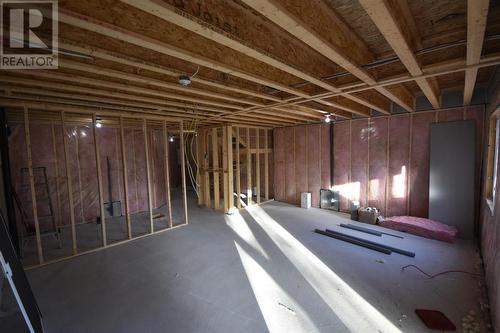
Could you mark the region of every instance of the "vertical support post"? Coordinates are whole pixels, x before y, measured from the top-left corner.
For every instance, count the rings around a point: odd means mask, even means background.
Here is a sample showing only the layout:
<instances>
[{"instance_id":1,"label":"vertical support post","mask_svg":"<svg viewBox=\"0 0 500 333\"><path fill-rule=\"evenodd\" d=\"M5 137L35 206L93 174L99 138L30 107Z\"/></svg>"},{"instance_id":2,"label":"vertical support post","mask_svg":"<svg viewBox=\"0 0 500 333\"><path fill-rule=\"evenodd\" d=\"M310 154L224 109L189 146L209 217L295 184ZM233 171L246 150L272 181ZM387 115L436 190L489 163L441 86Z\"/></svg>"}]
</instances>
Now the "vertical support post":
<instances>
[{"instance_id":1,"label":"vertical support post","mask_svg":"<svg viewBox=\"0 0 500 333\"><path fill-rule=\"evenodd\" d=\"M29 174L30 186L32 205L32 210L33 218L35 226L35 233L37 245L37 249L39 264L43 264L44 261L43 254L41 239L40 227L39 223L37 206L36 195L35 182L34 177L32 155L32 149L31 142L29 120L28 109L26 106L24 109L24 116L25 136L28 164L28 170Z\"/></svg>"},{"instance_id":2,"label":"vertical support post","mask_svg":"<svg viewBox=\"0 0 500 333\"><path fill-rule=\"evenodd\" d=\"M120 127L120 134L121 150L121 154L123 169L124 196L125 211L127 227L128 239L132 239L132 233L130 213L128 193L129 191L127 176L128 176L128 171L126 157L125 143L125 139L123 122L123 118L121 115L119 119Z\"/></svg>"},{"instance_id":3,"label":"vertical support post","mask_svg":"<svg viewBox=\"0 0 500 333\"><path fill-rule=\"evenodd\" d=\"M151 177L150 171L149 150L149 145L147 131L147 126L146 119L143 119L143 131L145 147L146 170L147 180L148 203L149 217L150 229L150 233L154 232L153 220L152 205L152 200Z\"/></svg>"},{"instance_id":4,"label":"vertical support post","mask_svg":"<svg viewBox=\"0 0 500 333\"><path fill-rule=\"evenodd\" d=\"M219 175L220 170L219 169L219 158L218 137L217 128L212 128L212 140L213 160L213 164L212 169L213 167L214 190L214 209L220 209L220 199L219 186L220 182Z\"/></svg>"},{"instance_id":5,"label":"vertical support post","mask_svg":"<svg viewBox=\"0 0 500 333\"><path fill-rule=\"evenodd\" d=\"M204 204L204 179L202 175L202 170L201 172L203 158L204 154L203 150L204 144L204 138L202 130L198 130L196 137L196 155L197 161L196 176L198 187L197 186L198 198L198 205L201 206Z\"/></svg>"},{"instance_id":6,"label":"vertical support post","mask_svg":"<svg viewBox=\"0 0 500 333\"><path fill-rule=\"evenodd\" d=\"M151 168L152 190L152 207L155 208L157 207L157 193L156 187L157 189L156 182L157 184L156 173L156 147L154 137L154 131L153 127L150 136L150 144L149 146L151 150Z\"/></svg>"},{"instance_id":7,"label":"vertical support post","mask_svg":"<svg viewBox=\"0 0 500 333\"><path fill-rule=\"evenodd\" d=\"M185 224L188 224L188 219L187 198L186 177L185 153L184 138L184 132L183 123L181 120L179 124L180 128L180 140L181 168L182 181L183 195L184 212L185 218Z\"/></svg>"},{"instance_id":8,"label":"vertical support post","mask_svg":"<svg viewBox=\"0 0 500 333\"><path fill-rule=\"evenodd\" d=\"M261 201L260 195L261 197L260 184L260 129L256 129L256 180L256 200L259 205Z\"/></svg>"},{"instance_id":9,"label":"vertical support post","mask_svg":"<svg viewBox=\"0 0 500 333\"><path fill-rule=\"evenodd\" d=\"M203 133L204 140L203 151L204 152L203 159L204 179L204 193L205 197L204 200L206 207L211 207L210 192L210 177L208 169L209 167L209 151L210 143L209 139L208 130L204 130Z\"/></svg>"},{"instance_id":10,"label":"vertical support post","mask_svg":"<svg viewBox=\"0 0 500 333\"><path fill-rule=\"evenodd\" d=\"M247 145L246 149L247 163L247 205L250 206L252 205L252 166L251 149L250 132L250 128L246 128Z\"/></svg>"},{"instance_id":11,"label":"vertical support post","mask_svg":"<svg viewBox=\"0 0 500 333\"><path fill-rule=\"evenodd\" d=\"M222 163L223 175L223 210L226 214L229 210L229 196L228 192L229 188L228 181L229 170L228 163L228 158L227 139L228 135L227 134L227 126L223 126L222 147Z\"/></svg>"},{"instance_id":12,"label":"vertical support post","mask_svg":"<svg viewBox=\"0 0 500 333\"><path fill-rule=\"evenodd\" d=\"M103 195L102 176L102 172L100 158L100 152L97 132L96 127L97 129L97 121L96 114L93 114L93 124L94 146L96 162L97 178L99 202L100 213L101 225L101 231L102 235L103 247L107 247L107 241L106 230L105 217Z\"/></svg>"},{"instance_id":13,"label":"vertical support post","mask_svg":"<svg viewBox=\"0 0 500 333\"><path fill-rule=\"evenodd\" d=\"M77 167L78 185L80 205L80 223L84 223L84 214L83 201L81 173L80 160L79 136L78 130L77 126L76 128L75 135L75 139L76 157Z\"/></svg>"},{"instance_id":14,"label":"vertical support post","mask_svg":"<svg viewBox=\"0 0 500 333\"><path fill-rule=\"evenodd\" d=\"M166 191L166 196L167 204L169 219L169 226L171 229L173 225L172 216L171 196L170 187L170 181L169 158L169 148L168 133L166 123L166 121L163 121L163 140L165 145L164 168L164 172Z\"/></svg>"},{"instance_id":15,"label":"vertical support post","mask_svg":"<svg viewBox=\"0 0 500 333\"><path fill-rule=\"evenodd\" d=\"M68 144L68 140L65 131L65 114L63 110L61 113L61 119L63 139L64 148L64 152L66 167L67 184L68 190L68 194L70 214L71 227L72 239L72 245L73 255L77 254L77 248L76 231L74 211L73 189L72 184L72 175L69 160Z\"/></svg>"},{"instance_id":16,"label":"vertical support post","mask_svg":"<svg viewBox=\"0 0 500 333\"><path fill-rule=\"evenodd\" d=\"M233 140L232 129L232 125L228 125L226 133L227 133L227 152L228 174L228 210L230 211L234 206L234 180L233 157L233 145L232 138Z\"/></svg>"},{"instance_id":17,"label":"vertical support post","mask_svg":"<svg viewBox=\"0 0 500 333\"><path fill-rule=\"evenodd\" d=\"M270 149L269 144L269 130L265 129L267 130L264 130L265 134L265 157L264 155L265 161L265 201L269 200L269 153Z\"/></svg>"},{"instance_id":18,"label":"vertical support post","mask_svg":"<svg viewBox=\"0 0 500 333\"><path fill-rule=\"evenodd\" d=\"M55 128L54 124L52 122L51 127L52 141L53 147L54 159L54 163L56 183L56 194L57 208L58 206L57 213L58 218L57 221L58 223L55 225L61 225L62 221L61 205L60 192L59 182L60 178L59 171L59 167L57 149L56 139Z\"/></svg>"},{"instance_id":19,"label":"vertical support post","mask_svg":"<svg viewBox=\"0 0 500 333\"><path fill-rule=\"evenodd\" d=\"M237 208L240 209L242 208L241 201L241 180L240 159L240 128L236 126L235 130L236 144L236 152L235 150L236 156L236 180L237 200Z\"/></svg>"}]
</instances>

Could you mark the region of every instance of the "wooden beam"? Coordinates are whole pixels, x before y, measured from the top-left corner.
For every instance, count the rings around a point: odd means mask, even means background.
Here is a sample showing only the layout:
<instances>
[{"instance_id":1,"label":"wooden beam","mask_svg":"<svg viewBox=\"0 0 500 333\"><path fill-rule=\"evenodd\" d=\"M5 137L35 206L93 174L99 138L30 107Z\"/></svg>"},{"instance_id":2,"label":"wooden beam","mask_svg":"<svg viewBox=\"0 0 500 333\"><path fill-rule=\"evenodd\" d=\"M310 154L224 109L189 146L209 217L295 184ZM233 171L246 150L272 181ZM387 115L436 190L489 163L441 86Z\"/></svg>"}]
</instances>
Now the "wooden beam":
<instances>
[{"instance_id":1,"label":"wooden beam","mask_svg":"<svg viewBox=\"0 0 500 333\"><path fill-rule=\"evenodd\" d=\"M213 163L212 168L214 169L218 169L219 167L219 156L218 135L217 128L213 128L212 131L212 149ZM219 174L216 172L213 173L214 185L214 209L218 210L219 208L220 210L220 200L219 185L220 183Z\"/></svg>"},{"instance_id":2,"label":"wooden beam","mask_svg":"<svg viewBox=\"0 0 500 333\"><path fill-rule=\"evenodd\" d=\"M59 59L59 67L80 71L92 74L130 81L135 83L144 84L177 91L190 94L225 100L237 103L261 106L265 104L254 101L235 97L228 95L197 88L190 86L185 87L177 83L171 83L163 80L159 80L140 75L131 74L101 67L93 66L78 62L64 59ZM217 102L218 106L230 108L233 108L238 105ZM212 104L217 101L199 99L199 102L205 104Z\"/></svg>"},{"instance_id":3,"label":"wooden beam","mask_svg":"<svg viewBox=\"0 0 500 333\"><path fill-rule=\"evenodd\" d=\"M199 129L196 135L196 179L197 185L198 206L202 206L204 204L203 199L204 201L204 181L201 170L202 166L203 158L203 148L205 144L203 139L205 139L200 130Z\"/></svg>"},{"instance_id":4,"label":"wooden beam","mask_svg":"<svg viewBox=\"0 0 500 333\"><path fill-rule=\"evenodd\" d=\"M145 150L146 173L147 181L147 194L149 218L150 229L150 233L154 232L153 214L152 209L152 197L151 174L150 168L149 151L149 145L147 131L147 122L144 118L142 126L144 138Z\"/></svg>"},{"instance_id":5,"label":"wooden beam","mask_svg":"<svg viewBox=\"0 0 500 333\"><path fill-rule=\"evenodd\" d=\"M203 151L204 151L202 168L205 170L204 173L204 193L205 197L204 198L205 206L207 207L211 207L211 200L210 189L211 191L210 182L210 175L208 171L207 171L209 163L210 140L209 131L208 129L203 129L202 134L204 138L204 142Z\"/></svg>"},{"instance_id":6,"label":"wooden beam","mask_svg":"<svg viewBox=\"0 0 500 333\"><path fill-rule=\"evenodd\" d=\"M265 200L268 201L269 199L269 149L270 151L269 142L269 130L264 130L265 136Z\"/></svg>"},{"instance_id":7,"label":"wooden beam","mask_svg":"<svg viewBox=\"0 0 500 333\"><path fill-rule=\"evenodd\" d=\"M253 197L252 196L252 164L251 151L250 153L251 147L250 132L250 128L246 128L246 139L247 143L246 152L247 160L246 164L247 174L247 206L251 206L252 204Z\"/></svg>"},{"instance_id":8,"label":"wooden beam","mask_svg":"<svg viewBox=\"0 0 500 333\"><path fill-rule=\"evenodd\" d=\"M260 198L261 194L260 181L260 152L261 154L260 145L260 129L256 129L256 173L255 171L256 177L256 198L257 204L260 204L261 200Z\"/></svg>"},{"instance_id":9,"label":"wooden beam","mask_svg":"<svg viewBox=\"0 0 500 333\"><path fill-rule=\"evenodd\" d=\"M56 199L58 208L57 211L57 215L58 217L57 221L60 226L62 223L61 202L59 180L60 182L59 165L57 149L55 126L52 122L51 127L52 141L54 157L55 178L56 192Z\"/></svg>"},{"instance_id":10,"label":"wooden beam","mask_svg":"<svg viewBox=\"0 0 500 333\"><path fill-rule=\"evenodd\" d=\"M33 219L35 227L35 234L37 245L37 251L39 264L43 264L44 260L41 239L41 234L39 221L38 217L38 213L36 195L35 181L34 176L32 156L32 150L30 128L28 109L26 106L24 109L24 124L26 147L27 152L28 168L32 208Z\"/></svg>"},{"instance_id":11,"label":"wooden beam","mask_svg":"<svg viewBox=\"0 0 500 333\"><path fill-rule=\"evenodd\" d=\"M100 152L99 139L97 131L97 117L95 113L92 116L92 123L94 139L94 147L96 166L97 178L98 192L98 196L100 216L101 232L102 237L103 247L107 247L107 239L106 226L103 195L102 174L100 158Z\"/></svg>"},{"instance_id":12,"label":"wooden beam","mask_svg":"<svg viewBox=\"0 0 500 333\"><path fill-rule=\"evenodd\" d=\"M413 51L415 43L412 43L410 32L412 29L408 28L408 24L404 19L405 16L396 1L378 0L360 0L361 4L370 17L412 76L419 76L423 74L422 70L416 57ZM415 79L416 82L427 98L435 109L441 108L440 97L440 92L438 86L430 80L424 79Z\"/></svg>"},{"instance_id":13,"label":"wooden beam","mask_svg":"<svg viewBox=\"0 0 500 333\"><path fill-rule=\"evenodd\" d=\"M185 71L178 70L174 70L154 64L154 65L149 64L140 59L129 57L106 50L94 47L88 48L67 43L60 40L59 43L59 48L79 53L98 58L149 71L178 78L180 75L185 74ZM282 101L282 98L235 86L231 86L222 82L217 82L210 79L205 79L198 75L191 78L192 82L198 83L220 89L243 94L259 98L276 102Z\"/></svg>"},{"instance_id":14,"label":"wooden beam","mask_svg":"<svg viewBox=\"0 0 500 333\"><path fill-rule=\"evenodd\" d=\"M169 227L171 228L173 227L172 214L171 196L170 185L170 169L169 163L170 165L169 158L169 143L167 125L166 121L163 121L162 128L163 137L163 141L165 146L164 163L164 176L166 195L169 223Z\"/></svg>"},{"instance_id":15,"label":"wooden beam","mask_svg":"<svg viewBox=\"0 0 500 333\"><path fill-rule=\"evenodd\" d=\"M310 95L300 90L292 88L278 82L249 73L237 68L206 57L162 42L143 35L138 34L86 16L59 9L59 21L63 23L119 40L161 53L170 56L194 63L198 65L216 70L260 84L295 95L303 97L307 97Z\"/></svg>"},{"instance_id":16,"label":"wooden beam","mask_svg":"<svg viewBox=\"0 0 500 333\"><path fill-rule=\"evenodd\" d=\"M314 31L304 22L293 14L286 8L276 0L243 0L243 2L264 16L329 59L336 63L370 86L376 84L375 78L371 75L350 57L337 47L333 45ZM385 89L381 88L377 90L386 96L390 99L394 99L394 96L385 92ZM413 111L410 105L400 104L401 106L409 111ZM394 100L397 104L402 103L402 100ZM344 39L349 40L350 35L346 35ZM344 96L350 98L349 93Z\"/></svg>"},{"instance_id":17,"label":"wooden beam","mask_svg":"<svg viewBox=\"0 0 500 333\"><path fill-rule=\"evenodd\" d=\"M469 66L478 64L480 60L482 51L489 7L489 0L467 0L467 44L466 65ZM465 71L464 103L464 105L470 105L472 98L478 72L478 68L472 68Z\"/></svg>"},{"instance_id":18,"label":"wooden beam","mask_svg":"<svg viewBox=\"0 0 500 333\"><path fill-rule=\"evenodd\" d=\"M241 201L241 179L240 158L240 128L233 128L233 132L236 140L236 181L237 203L237 208L240 209L242 208Z\"/></svg>"},{"instance_id":19,"label":"wooden beam","mask_svg":"<svg viewBox=\"0 0 500 333\"><path fill-rule=\"evenodd\" d=\"M167 98L195 103L210 105L222 108L233 109L243 109L243 107L237 105L217 102L217 101L208 100L190 96L171 93L166 91L140 87L128 84L118 83L106 80L94 79L81 76L76 76L65 73L57 72L58 73L50 72L37 71L36 76L38 78L43 78L69 81L73 83L84 84L106 88L111 89L115 89L129 92L137 94L138 93L155 96L163 98ZM28 70L20 70L15 73L30 75L34 74Z\"/></svg>"},{"instance_id":20,"label":"wooden beam","mask_svg":"<svg viewBox=\"0 0 500 333\"><path fill-rule=\"evenodd\" d=\"M71 225L72 245L72 251L73 255L77 254L77 246L76 231L74 209L73 191L72 180L72 175L69 158L69 152L68 141L66 133L65 124L65 113L63 110L60 114L61 118L61 122L63 138L64 153L66 168L67 185L69 206L70 220Z\"/></svg>"},{"instance_id":21,"label":"wooden beam","mask_svg":"<svg viewBox=\"0 0 500 333\"><path fill-rule=\"evenodd\" d=\"M188 209L187 198L186 175L186 166L185 159L186 161L185 150L184 130L183 121L179 122L180 132L180 144L181 166L181 176L183 195L184 220L185 224L188 224Z\"/></svg>"},{"instance_id":22,"label":"wooden beam","mask_svg":"<svg viewBox=\"0 0 500 333\"><path fill-rule=\"evenodd\" d=\"M231 211L234 207L234 185L233 154L233 145L232 138L233 140L232 131L232 125L228 125L226 130L227 140L227 155L228 177L228 210Z\"/></svg>"},{"instance_id":23,"label":"wooden beam","mask_svg":"<svg viewBox=\"0 0 500 333\"><path fill-rule=\"evenodd\" d=\"M223 176L222 174L223 180L223 210L226 214L229 210L229 188L228 183L229 183L228 179L229 169L227 141L227 126L222 126L222 139L221 143L222 149L222 164Z\"/></svg>"},{"instance_id":24,"label":"wooden beam","mask_svg":"<svg viewBox=\"0 0 500 333\"><path fill-rule=\"evenodd\" d=\"M120 130L121 156L123 168L123 172L124 194L124 201L127 230L128 238L132 240L132 231L130 213L129 201L128 196L129 191L128 184L128 171L126 157L125 137L124 132L123 121L123 117L119 116Z\"/></svg>"}]
</instances>

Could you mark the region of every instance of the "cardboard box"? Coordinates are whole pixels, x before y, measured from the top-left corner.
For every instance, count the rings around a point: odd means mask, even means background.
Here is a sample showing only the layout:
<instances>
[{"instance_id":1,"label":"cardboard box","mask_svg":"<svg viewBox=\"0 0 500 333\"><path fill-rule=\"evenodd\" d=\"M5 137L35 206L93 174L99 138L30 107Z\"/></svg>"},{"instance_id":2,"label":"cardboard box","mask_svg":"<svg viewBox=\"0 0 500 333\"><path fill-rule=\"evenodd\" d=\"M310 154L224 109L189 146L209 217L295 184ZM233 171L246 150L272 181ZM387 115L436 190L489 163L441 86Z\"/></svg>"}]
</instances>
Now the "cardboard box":
<instances>
[{"instance_id":1,"label":"cardboard box","mask_svg":"<svg viewBox=\"0 0 500 333\"><path fill-rule=\"evenodd\" d=\"M359 220L357 221L369 224L377 224L377 219L379 215L380 214L378 210L371 208L360 208L358 211Z\"/></svg>"}]
</instances>

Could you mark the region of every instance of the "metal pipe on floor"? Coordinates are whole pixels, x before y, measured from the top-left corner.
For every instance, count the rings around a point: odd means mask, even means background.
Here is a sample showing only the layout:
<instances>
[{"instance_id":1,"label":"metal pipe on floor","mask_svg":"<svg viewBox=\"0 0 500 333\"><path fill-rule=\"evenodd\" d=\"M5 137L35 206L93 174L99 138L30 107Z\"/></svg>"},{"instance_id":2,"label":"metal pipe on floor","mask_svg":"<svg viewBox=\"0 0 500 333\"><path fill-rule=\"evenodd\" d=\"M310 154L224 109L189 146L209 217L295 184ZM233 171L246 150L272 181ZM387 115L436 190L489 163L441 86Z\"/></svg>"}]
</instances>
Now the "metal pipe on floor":
<instances>
[{"instance_id":1,"label":"metal pipe on floor","mask_svg":"<svg viewBox=\"0 0 500 333\"><path fill-rule=\"evenodd\" d=\"M360 240L356 240L346 235L347 236L340 235L317 229L315 229L315 233L321 234L330 237L363 247L376 251L389 255L393 252L392 251L388 249L365 242Z\"/></svg>"},{"instance_id":2,"label":"metal pipe on floor","mask_svg":"<svg viewBox=\"0 0 500 333\"><path fill-rule=\"evenodd\" d=\"M403 255L411 257L415 257L415 253L401 249L382 244L353 236L345 234L335 231L327 229L326 230L327 234L328 233L337 235L347 237L354 240L365 242L369 244L381 247Z\"/></svg>"},{"instance_id":3,"label":"metal pipe on floor","mask_svg":"<svg viewBox=\"0 0 500 333\"><path fill-rule=\"evenodd\" d=\"M377 231L372 230L367 228L359 227L355 225L347 224L339 224L340 227L349 229L354 230L365 233L381 237L382 235L382 233Z\"/></svg>"}]
</instances>

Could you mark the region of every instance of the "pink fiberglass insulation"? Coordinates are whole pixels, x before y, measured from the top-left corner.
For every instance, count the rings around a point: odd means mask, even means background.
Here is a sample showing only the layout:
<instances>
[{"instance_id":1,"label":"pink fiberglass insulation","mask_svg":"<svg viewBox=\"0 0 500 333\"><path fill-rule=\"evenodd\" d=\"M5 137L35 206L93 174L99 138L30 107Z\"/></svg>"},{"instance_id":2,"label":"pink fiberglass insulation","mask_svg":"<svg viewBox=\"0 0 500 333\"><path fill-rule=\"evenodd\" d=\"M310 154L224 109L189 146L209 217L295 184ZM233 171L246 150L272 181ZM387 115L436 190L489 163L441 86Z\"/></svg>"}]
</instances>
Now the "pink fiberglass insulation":
<instances>
[{"instance_id":1,"label":"pink fiberglass insulation","mask_svg":"<svg viewBox=\"0 0 500 333\"><path fill-rule=\"evenodd\" d=\"M370 135L370 144L369 175L369 199L368 206L378 208L385 214L386 191L387 171L387 163L388 125L388 117L376 118L372 120Z\"/></svg>"},{"instance_id":2,"label":"pink fiberglass insulation","mask_svg":"<svg viewBox=\"0 0 500 333\"><path fill-rule=\"evenodd\" d=\"M331 129L334 125L325 124L320 125L321 132L320 137L320 144L319 150L320 154L321 184L321 188L328 189L332 187L331 180L331 135L332 137Z\"/></svg>"},{"instance_id":3,"label":"pink fiberglass insulation","mask_svg":"<svg viewBox=\"0 0 500 333\"><path fill-rule=\"evenodd\" d=\"M295 128L291 127L285 129L285 160L286 166L284 170L281 171L285 173L285 191L286 201L290 203L297 204L297 195L295 177L295 142L294 138Z\"/></svg>"},{"instance_id":4,"label":"pink fiberglass insulation","mask_svg":"<svg viewBox=\"0 0 500 333\"><path fill-rule=\"evenodd\" d=\"M274 149L275 161L274 165L275 181L275 197L277 200L286 202L286 177L285 173L286 163L286 153L285 132L284 128L274 129Z\"/></svg>"},{"instance_id":5,"label":"pink fiberglass insulation","mask_svg":"<svg viewBox=\"0 0 500 333\"><path fill-rule=\"evenodd\" d=\"M366 119L352 121L351 134L351 176L350 183L353 184L353 192L354 199L360 202L361 206L366 206L367 204L368 160L368 142L369 133L368 120Z\"/></svg>"},{"instance_id":6,"label":"pink fiberglass insulation","mask_svg":"<svg viewBox=\"0 0 500 333\"><path fill-rule=\"evenodd\" d=\"M321 187L321 155L320 157L321 143L320 141L321 137L321 125L311 125L306 127L307 131L307 135L306 139L307 143L307 171L308 192L311 192L311 199L313 207L319 207L319 195Z\"/></svg>"},{"instance_id":7,"label":"pink fiberglass insulation","mask_svg":"<svg viewBox=\"0 0 500 333\"><path fill-rule=\"evenodd\" d=\"M74 215L76 224L95 221L100 214L93 129L91 124L85 125L65 125L64 134L59 124L42 124L31 122L30 127L33 167L46 167L50 195L57 225L70 225L69 199L63 136L67 138L68 154L68 161L71 173L72 196L74 203ZM103 202L122 201L122 214L125 214L123 172L120 131L116 128L103 126L97 130L102 172ZM129 208L131 214L148 210L146 169L144 135L141 128L124 128L126 154ZM19 199L21 206L28 218L32 220L31 192L29 188L22 188L21 169L28 167L24 123L14 123L9 125L10 131L9 141L11 169L14 190ZM150 129L150 162L155 171L154 179L156 202L158 207L164 204L166 199L164 176L164 146L160 130L152 134ZM178 142L169 143L169 155L171 187L178 187L180 183L180 166L178 158ZM16 205L17 220L21 230L34 230L33 220L28 222L28 226L23 225L20 212ZM39 201L37 205L39 216L48 215L48 203ZM39 218L42 232L51 229L50 220ZM37 197L41 198L43 194L37 184ZM25 178L25 185L29 185L29 179Z\"/></svg>"},{"instance_id":8,"label":"pink fiberglass insulation","mask_svg":"<svg viewBox=\"0 0 500 333\"><path fill-rule=\"evenodd\" d=\"M349 185L349 178L350 170L349 172L350 158L350 141L349 134L350 122L342 122L334 124L334 149L333 153L334 173L334 186L340 186L341 191L340 198L340 210L349 210L349 198L347 192L341 190Z\"/></svg>"},{"instance_id":9,"label":"pink fiberglass insulation","mask_svg":"<svg viewBox=\"0 0 500 333\"><path fill-rule=\"evenodd\" d=\"M429 112L420 114L416 113L413 117L412 142L410 177L410 187L411 191L410 202L410 212L411 216L424 217L428 216L429 188L429 162L430 128L435 119L435 112Z\"/></svg>"},{"instance_id":10,"label":"pink fiberglass insulation","mask_svg":"<svg viewBox=\"0 0 500 333\"><path fill-rule=\"evenodd\" d=\"M295 128L295 158L294 156L295 164L296 196L295 200L298 204L301 200L300 195L301 192L308 192L307 165L307 151L306 147L307 143L307 126L299 126Z\"/></svg>"},{"instance_id":11,"label":"pink fiberglass insulation","mask_svg":"<svg viewBox=\"0 0 500 333\"><path fill-rule=\"evenodd\" d=\"M403 116L390 117L389 160L389 186L387 208L387 215L402 215L406 214L407 208L407 179L409 167L409 152L410 116Z\"/></svg>"},{"instance_id":12,"label":"pink fiberglass insulation","mask_svg":"<svg viewBox=\"0 0 500 333\"><path fill-rule=\"evenodd\" d=\"M379 223L382 227L405 232L424 237L452 243L453 243L458 232L457 228L439 222L424 218L409 216L392 216Z\"/></svg>"}]
</instances>

